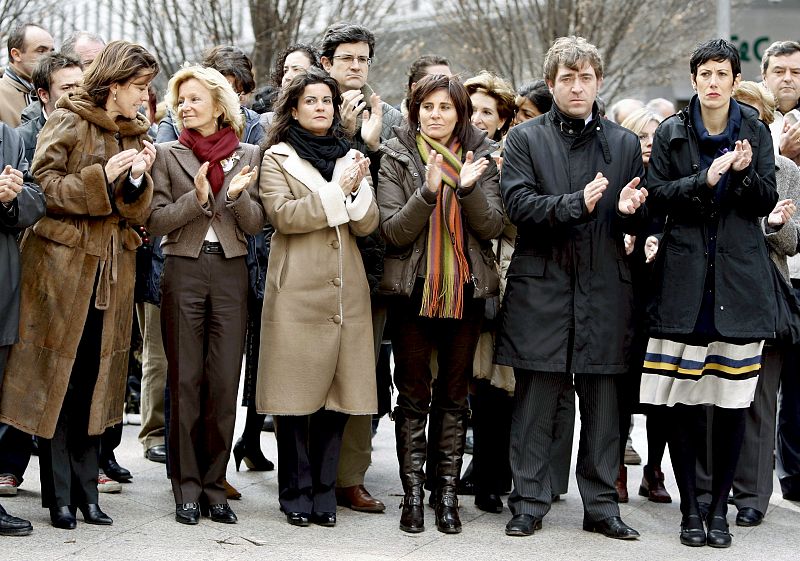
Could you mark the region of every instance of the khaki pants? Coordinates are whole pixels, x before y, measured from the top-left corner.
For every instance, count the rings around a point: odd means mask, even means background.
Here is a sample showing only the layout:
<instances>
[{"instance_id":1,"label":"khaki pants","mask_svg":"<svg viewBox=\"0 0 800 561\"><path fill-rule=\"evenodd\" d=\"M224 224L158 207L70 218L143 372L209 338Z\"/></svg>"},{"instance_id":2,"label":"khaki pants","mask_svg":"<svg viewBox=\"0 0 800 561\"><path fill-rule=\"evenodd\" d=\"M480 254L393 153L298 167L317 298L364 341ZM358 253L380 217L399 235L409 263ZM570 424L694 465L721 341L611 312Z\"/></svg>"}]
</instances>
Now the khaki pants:
<instances>
[{"instance_id":1,"label":"khaki pants","mask_svg":"<svg viewBox=\"0 0 800 561\"><path fill-rule=\"evenodd\" d=\"M165 444L165 422L164 401L167 376L167 363L161 334L160 315L160 308L150 303L138 303L136 309L143 340L141 395L141 428L138 438L145 451L154 446Z\"/></svg>"}]
</instances>

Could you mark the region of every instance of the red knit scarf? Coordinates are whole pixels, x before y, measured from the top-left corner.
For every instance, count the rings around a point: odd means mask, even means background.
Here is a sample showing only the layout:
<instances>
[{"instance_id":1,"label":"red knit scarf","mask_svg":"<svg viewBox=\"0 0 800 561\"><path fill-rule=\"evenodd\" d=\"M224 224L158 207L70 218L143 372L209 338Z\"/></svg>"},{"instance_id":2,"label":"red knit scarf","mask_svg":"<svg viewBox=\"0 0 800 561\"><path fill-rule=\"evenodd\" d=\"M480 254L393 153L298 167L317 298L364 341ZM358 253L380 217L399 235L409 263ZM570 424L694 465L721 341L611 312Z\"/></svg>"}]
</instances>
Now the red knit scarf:
<instances>
[{"instance_id":1,"label":"red knit scarf","mask_svg":"<svg viewBox=\"0 0 800 561\"><path fill-rule=\"evenodd\" d=\"M460 206L455 190L459 186L461 165L461 147L458 139L454 138L447 147L420 132L417 136L417 147L423 162L428 163L429 151L433 149L443 156L442 172L443 176L442 184L437 194L436 206L429 221L426 255L427 270L424 283L422 304L420 315L427 317L460 319L463 313L464 285L470 279L469 264L464 253L465 235Z\"/></svg>"},{"instance_id":2,"label":"red knit scarf","mask_svg":"<svg viewBox=\"0 0 800 561\"><path fill-rule=\"evenodd\" d=\"M214 195L217 195L224 182L224 172L220 162L231 155L239 146L240 142L232 127L226 126L215 133L205 137L193 129L183 128L178 140L181 144L189 148L202 163L206 162L210 163L207 177Z\"/></svg>"}]
</instances>

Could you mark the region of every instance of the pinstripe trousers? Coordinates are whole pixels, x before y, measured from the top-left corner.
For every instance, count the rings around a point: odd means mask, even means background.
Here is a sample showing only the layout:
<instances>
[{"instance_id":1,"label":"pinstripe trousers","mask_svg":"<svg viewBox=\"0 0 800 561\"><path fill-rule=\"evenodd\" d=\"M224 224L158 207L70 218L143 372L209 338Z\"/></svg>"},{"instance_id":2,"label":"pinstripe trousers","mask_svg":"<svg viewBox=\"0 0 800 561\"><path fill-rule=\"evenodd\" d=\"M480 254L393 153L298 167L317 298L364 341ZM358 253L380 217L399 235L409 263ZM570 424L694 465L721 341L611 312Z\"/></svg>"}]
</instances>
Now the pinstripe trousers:
<instances>
[{"instance_id":1,"label":"pinstripe trousers","mask_svg":"<svg viewBox=\"0 0 800 561\"><path fill-rule=\"evenodd\" d=\"M553 453L557 406L564 393L573 392L573 376L563 373L531 371L515 368L516 385L512 418L510 457L514 488L507 502L513 514L530 514L542 519L550 509L552 493L550 473ZM619 467L618 449L619 445L618 421L617 382L615 375L575 374L574 389L579 398L580 426L580 437L576 471L578 487L583 501L585 518L597 521L620 515L614 483Z\"/></svg>"}]
</instances>

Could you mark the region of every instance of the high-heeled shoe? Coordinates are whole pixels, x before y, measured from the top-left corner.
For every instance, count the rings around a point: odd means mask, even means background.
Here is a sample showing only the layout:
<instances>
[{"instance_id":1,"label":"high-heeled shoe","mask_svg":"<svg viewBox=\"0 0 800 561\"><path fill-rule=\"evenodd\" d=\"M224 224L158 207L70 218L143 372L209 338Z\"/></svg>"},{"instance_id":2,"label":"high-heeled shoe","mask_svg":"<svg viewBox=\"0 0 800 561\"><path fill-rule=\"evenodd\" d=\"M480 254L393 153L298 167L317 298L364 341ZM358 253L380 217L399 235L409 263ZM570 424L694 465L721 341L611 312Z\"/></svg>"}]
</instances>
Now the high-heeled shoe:
<instances>
[{"instance_id":1,"label":"high-heeled shoe","mask_svg":"<svg viewBox=\"0 0 800 561\"><path fill-rule=\"evenodd\" d=\"M244 438L239 438L236 443L233 449L233 453L235 461L236 470L239 471L242 460L248 469L254 471L270 471L274 470L274 464L264 456L260 448L254 447L254 450L248 449Z\"/></svg>"},{"instance_id":2,"label":"high-heeled shoe","mask_svg":"<svg viewBox=\"0 0 800 561\"><path fill-rule=\"evenodd\" d=\"M71 530L76 528L76 524L77 524L73 507L67 506L61 506L59 507L51 507L49 508L51 523L56 528Z\"/></svg>"},{"instance_id":3,"label":"high-heeled shoe","mask_svg":"<svg viewBox=\"0 0 800 561\"><path fill-rule=\"evenodd\" d=\"M98 504L87 504L77 506L81 512L86 523L96 525L113 525L113 520L101 510Z\"/></svg>"}]
</instances>

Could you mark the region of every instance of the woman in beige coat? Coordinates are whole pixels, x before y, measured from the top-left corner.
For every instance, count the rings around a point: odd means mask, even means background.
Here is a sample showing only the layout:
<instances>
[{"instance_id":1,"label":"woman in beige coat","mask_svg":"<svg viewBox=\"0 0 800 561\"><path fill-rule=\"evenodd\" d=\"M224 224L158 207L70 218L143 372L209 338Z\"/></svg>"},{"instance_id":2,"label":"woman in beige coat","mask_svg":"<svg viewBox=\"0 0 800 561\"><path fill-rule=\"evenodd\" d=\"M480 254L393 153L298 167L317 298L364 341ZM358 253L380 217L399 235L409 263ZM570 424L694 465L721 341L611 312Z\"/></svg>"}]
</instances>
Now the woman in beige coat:
<instances>
[{"instance_id":1,"label":"woman in beige coat","mask_svg":"<svg viewBox=\"0 0 800 561\"><path fill-rule=\"evenodd\" d=\"M227 503L224 475L231 451L236 413L236 399L244 347L248 282L246 235L260 232L266 220L254 184L260 152L257 146L239 143L244 126L237 95L227 80L218 70L196 66L181 69L169 80L167 102L172 107L180 133L178 140L157 145L158 157L152 173L156 187L148 229L154 235L164 235L161 245L165 258L162 288L161 324L167 363L170 406L168 458L176 507L176 522L197 525L202 509L216 522L235 523L238 519Z\"/></svg>"},{"instance_id":2,"label":"woman in beige coat","mask_svg":"<svg viewBox=\"0 0 800 561\"><path fill-rule=\"evenodd\" d=\"M379 212L367 179L369 162L338 136L340 95L336 82L323 72L313 68L293 80L281 93L268 142L271 146L263 159L260 186L261 201L275 230L271 244L262 318L261 347L257 401L258 411L277 415L279 502L290 524L305 526L312 522L326 526L336 525L335 483L341 438L348 415L371 415L377 408L369 287L355 237L369 234L377 227Z\"/></svg>"},{"instance_id":3,"label":"woman in beige coat","mask_svg":"<svg viewBox=\"0 0 800 561\"><path fill-rule=\"evenodd\" d=\"M154 147L146 141L149 124L137 111L148 98L148 85L159 70L154 57L140 46L118 40L107 45L86 72L81 89L60 99L40 134L32 165L33 174L46 196L47 214L24 237L21 262L23 283L21 298L20 341L11 350L0 400L0 421L40 437L40 471L43 506L49 508L52 525L61 529L75 529L75 511L80 508L87 523L108 525L113 521L99 509L97 488L99 436L105 429L121 421L128 363L135 273L135 250L142 242L130 225L146 221L152 194L152 183L147 173L155 156Z\"/></svg>"}]
</instances>

